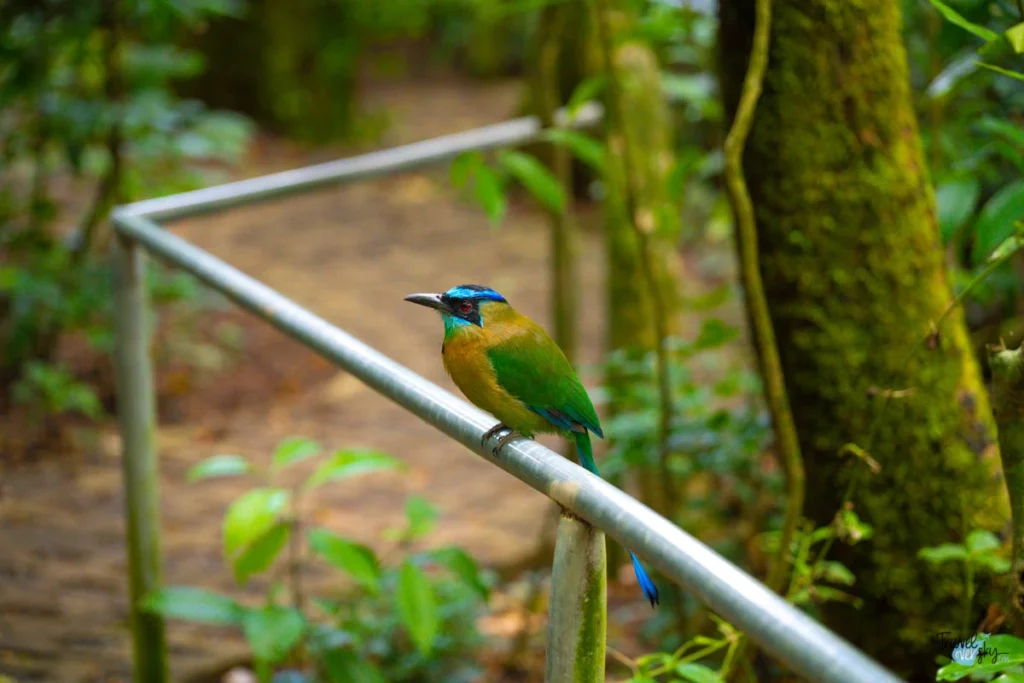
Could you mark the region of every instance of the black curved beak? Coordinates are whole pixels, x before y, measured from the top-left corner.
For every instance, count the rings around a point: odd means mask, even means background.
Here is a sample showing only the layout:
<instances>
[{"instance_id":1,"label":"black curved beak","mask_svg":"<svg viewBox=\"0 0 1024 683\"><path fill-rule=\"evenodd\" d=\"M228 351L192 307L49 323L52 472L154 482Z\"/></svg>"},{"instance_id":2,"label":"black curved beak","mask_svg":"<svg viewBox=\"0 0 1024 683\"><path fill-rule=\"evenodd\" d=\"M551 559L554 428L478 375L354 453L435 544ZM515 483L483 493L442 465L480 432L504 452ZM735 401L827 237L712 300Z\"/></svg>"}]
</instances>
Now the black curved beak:
<instances>
[{"instance_id":1,"label":"black curved beak","mask_svg":"<svg viewBox=\"0 0 1024 683\"><path fill-rule=\"evenodd\" d=\"M446 311L447 307L439 294L427 293L416 293L404 297L404 300L420 305L442 311Z\"/></svg>"}]
</instances>

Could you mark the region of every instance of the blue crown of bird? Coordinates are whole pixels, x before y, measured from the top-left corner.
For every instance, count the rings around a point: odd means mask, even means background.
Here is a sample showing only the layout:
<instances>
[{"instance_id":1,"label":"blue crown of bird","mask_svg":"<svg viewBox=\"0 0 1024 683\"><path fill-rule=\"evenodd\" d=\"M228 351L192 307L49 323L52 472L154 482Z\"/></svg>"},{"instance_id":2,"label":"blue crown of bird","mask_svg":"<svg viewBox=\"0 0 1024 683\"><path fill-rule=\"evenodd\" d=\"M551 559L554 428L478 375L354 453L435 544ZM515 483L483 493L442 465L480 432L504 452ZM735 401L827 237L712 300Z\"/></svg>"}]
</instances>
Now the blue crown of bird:
<instances>
[{"instance_id":1,"label":"blue crown of bird","mask_svg":"<svg viewBox=\"0 0 1024 683\"><path fill-rule=\"evenodd\" d=\"M603 439L600 422L589 396L564 353L541 326L515 310L501 294L491 288L473 284L457 285L443 293L417 293L405 297L406 301L438 310L444 323L444 336L441 348L444 368L469 401L496 417L500 423L483 435L483 442L504 431L494 450L495 455L510 440L519 436L530 438L539 433L554 433L574 441L581 464L593 474L600 476L593 455L590 432ZM653 607L659 603L658 590L634 554L629 551L640 589Z\"/></svg>"}]
</instances>

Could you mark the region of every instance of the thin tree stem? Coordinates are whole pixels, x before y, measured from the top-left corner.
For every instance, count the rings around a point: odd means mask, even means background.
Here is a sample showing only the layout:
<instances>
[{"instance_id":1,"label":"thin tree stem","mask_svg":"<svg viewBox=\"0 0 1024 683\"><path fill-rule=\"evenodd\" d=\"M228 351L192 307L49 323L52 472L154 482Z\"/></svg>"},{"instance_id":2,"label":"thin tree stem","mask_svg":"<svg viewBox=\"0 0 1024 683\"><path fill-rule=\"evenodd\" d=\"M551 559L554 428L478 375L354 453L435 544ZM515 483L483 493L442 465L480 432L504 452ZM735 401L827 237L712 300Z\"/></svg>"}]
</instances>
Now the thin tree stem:
<instances>
[{"instance_id":1,"label":"thin tree stem","mask_svg":"<svg viewBox=\"0 0 1024 683\"><path fill-rule=\"evenodd\" d=\"M762 88L768 60L771 14L770 0L756 0L756 21L750 59L735 117L724 144L726 187L735 218L741 265L741 275L751 321L753 336L763 376L765 393L774 426L778 448L787 483L787 504L777 559L769 573L768 585L778 593L786 583L790 547L803 511L805 480L803 463L796 431L784 383L784 378L760 271L755 214L743 173L742 160L745 143L752 126L753 116Z\"/></svg>"}]
</instances>

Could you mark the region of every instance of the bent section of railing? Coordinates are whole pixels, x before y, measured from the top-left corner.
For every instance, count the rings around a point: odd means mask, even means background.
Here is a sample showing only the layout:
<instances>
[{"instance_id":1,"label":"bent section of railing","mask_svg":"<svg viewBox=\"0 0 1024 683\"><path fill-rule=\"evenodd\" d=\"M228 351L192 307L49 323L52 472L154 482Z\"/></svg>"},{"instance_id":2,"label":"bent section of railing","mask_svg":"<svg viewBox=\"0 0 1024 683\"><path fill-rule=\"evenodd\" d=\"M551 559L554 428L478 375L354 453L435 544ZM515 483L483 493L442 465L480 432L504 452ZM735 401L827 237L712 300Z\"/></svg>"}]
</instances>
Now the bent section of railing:
<instances>
[{"instance_id":1,"label":"bent section of railing","mask_svg":"<svg viewBox=\"0 0 1024 683\"><path fill-rule=\"evenodd\" d=\"M139 395L152 392L146 340L140 323L146 316L142 279L138 277L140 247L186 271L340 367L482 457L520 479L629 548L746 633L765 650L811 681L873 683L899 681L894 675L678 527L618 489L534 441L514 440L494 456L480 438L495 422L493 418L418 375L221 260L166 231L137 211L118 209L112 218L118 235L119 321L118 368L124 373L138 372L141 379L129 381L127 376L121 384L122 428L125 439L126 479L129 489L139 486L141 475L154 467L152 398ZM143 487L127 493L129 533L137 532L150 549L157 548L158 526L153 500L143 500L157 491ZM132 568L132 596L156 588L159 581L152 565ZM140 616L143 627L157 628Z\"/></svg>"}]
</instances>

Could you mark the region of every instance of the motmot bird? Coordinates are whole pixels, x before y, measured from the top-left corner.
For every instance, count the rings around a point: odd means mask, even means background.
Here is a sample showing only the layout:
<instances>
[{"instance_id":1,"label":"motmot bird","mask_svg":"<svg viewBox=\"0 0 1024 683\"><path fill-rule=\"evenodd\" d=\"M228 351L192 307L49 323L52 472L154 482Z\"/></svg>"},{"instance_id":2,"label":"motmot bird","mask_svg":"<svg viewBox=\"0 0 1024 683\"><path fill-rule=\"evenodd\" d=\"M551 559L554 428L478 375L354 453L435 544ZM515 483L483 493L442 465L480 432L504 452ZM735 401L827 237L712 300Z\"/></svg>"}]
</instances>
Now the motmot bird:
<instances>
[{"instance_id":1,"label":"motmot bird","mask_svg":"<svg viewBox=\"0 0 1024 683\"><path fill-rule=\"evenodd\" d=\"M454 287L441 294L411 294L404 299L439 311L445 326L441 349L444 367L456 385L471 402L495 416L500 423L483 435L483 442L501 432L506 432L494 447L494 453L518 435L531 439L536 433L554 433L574 441L581 464L594 475L600 476L594 459L589 433L603 439L603 432L591 400L566 356L541 326L518 312L495 290L478 285L468 284ZM659 592L634 553L629 552L639 585L652 607L659 603Z\"/></svg>"}]
</instances>

